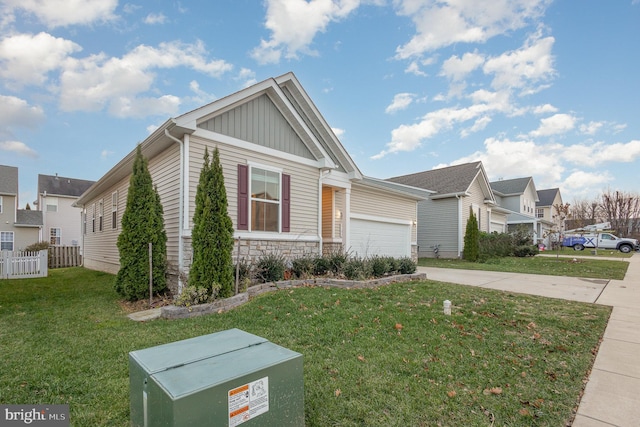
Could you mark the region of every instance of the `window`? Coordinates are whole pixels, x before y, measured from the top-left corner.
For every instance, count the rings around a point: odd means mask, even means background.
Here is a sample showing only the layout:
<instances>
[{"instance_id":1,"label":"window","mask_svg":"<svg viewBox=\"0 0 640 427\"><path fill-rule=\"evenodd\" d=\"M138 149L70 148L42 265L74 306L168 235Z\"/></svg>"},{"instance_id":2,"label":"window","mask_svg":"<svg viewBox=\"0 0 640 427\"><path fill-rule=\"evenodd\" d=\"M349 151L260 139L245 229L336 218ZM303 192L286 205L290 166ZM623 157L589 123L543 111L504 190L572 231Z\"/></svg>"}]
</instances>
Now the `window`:
<instances>
[{"instance_id":1,"label":"window","mask_svg":"<svg viewBox=\"0 0 640 427\"><path fill-rule=\"evenodd\" d=\"M284 174L274 168L242 165L238 164L238 217L237 226L238 230L244 230L274 232L290 232L290 175Z\"/></svg>"},{"instance_id":2,"label":"window","mask_svg":"<svg viewBox=\"0 0 640 427\"><path fill-rule=\"evenodd\" d=\"M103 204L103 200L101 200L99 201L98 212L98 229L99 231L103 231L103 215L104 211Z\"/></svg>"},{"instance_id":3,"label":"window","mask_svg":"<svg viewBox=\"0 0 640 427\"><path fill-rule=\"evenodd\" d=\"M61 245L61 229L59 228L51 228L50 231L50 244L53 245Z\"/></svg>"},{"instance_id":4,"label":"window","mask_svg":"<svg viewBox=\"0 0 640 427\"><path fill-rule=\"evenodd\" d=\"M117 219L118 199L118 194L119 193L116 192L112 193L112 211L111 215L112 229L117 229Z\"/></svg>"},{"instance_id":5,"label":"window","mask_svg":"<svg viewBox=\"0 0 640 427\"><path fill-rule=\"evenodd\" d=\"M46 211L49 212L57 212L58 210L58 198L56 197L46 197Z\"/></svg>"},{"instance_id":6,"label":"window","mask_svg":"<svg viewBox=\"0 0 640 427\"><path fill-rule=\"evenodd\" d=\"M0 196L0 213L4 212L3 211L3 196Z\"/></svg>"},{"instance_id":7,"label":"window","mask_svg":"<svg viewBox=\"0 0 640 427\"><path fill-rule=\"evenodd\" d=\"M87 213L86 209L83 209L81 216L82 216L82 232L85 236L86 235L87 229Z\"/></svg>"},{"instance_id":8,"label":"window","mask_svg":"<svg viewBox=\"0 0 640 427\"><path fill-rule=\"evenodd\" d=\"M250 209L251 213L251 230L256 231L266 231L279 232L280 190L280 173L255 167L251 167L251 205Z\"/></svg>"},{"instance_id":9,"label":"window","mask_svg":"<svg viewBox=\"0 0 640 427\"><path fill-rule=\"evenodd\" d=\"M91 207L91 214L92 232L95 232L96 230L96 226L95 228L96 222L96 207L94 203Z\"/></svg>"},{"instance_id":10,"label":"window","mask_svg":"<svg viewBox=\"0 0 640 427\"><path fill-rule=\"evenodd\" d=\"M536 208L536 217L539 218L544 218L544 209L542 208Z\"/></svg>"},{"instance_id":11,"label":"window","mask_svg":"<svg viewBox=\"0 0 640 427\"><path fill-rule=\"evenodd\" d=\"M14 232L0 232L0 250L4 250L13 251L14 247Z\"/></svg>"}]
</instances>

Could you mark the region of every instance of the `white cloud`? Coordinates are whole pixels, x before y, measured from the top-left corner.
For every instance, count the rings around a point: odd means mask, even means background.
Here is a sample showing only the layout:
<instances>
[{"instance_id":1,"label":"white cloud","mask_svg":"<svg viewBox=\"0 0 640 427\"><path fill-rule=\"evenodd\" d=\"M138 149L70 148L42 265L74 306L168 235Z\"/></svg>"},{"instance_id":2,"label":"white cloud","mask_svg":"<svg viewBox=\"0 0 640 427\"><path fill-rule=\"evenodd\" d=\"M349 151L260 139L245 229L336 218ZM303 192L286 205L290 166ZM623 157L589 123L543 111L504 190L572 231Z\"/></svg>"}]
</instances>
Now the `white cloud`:
<instances>
[{"instance_id":1,"label":"white cloud","mask_svg":"<svg viewBox=\"0 0 640 427\"><path fill-rule=\"evenodd\" d=\"M411 61L410 63L405 70L405 73L412 74L417 75L415 76L420 76L424 77L428 75L427 73L421 70L420 66L417 61Z\"/></svg>"},{"instance_id":2,"label":"white cloud","mask_svg":"<svg viewBox=\"0 0 640 427\"><path fill-rule=\"evenodd\" d=\"M530 135L534 137L541 137L562 134L571 130L575 127L576 119L574 116L567 114L559 113L547 118L541 119L539 128L531 132Z\"/></svg>"},{"instance_id":3,"label":"white cloud","mask_svg":"<svg viewBox=\"0 0 640 427\"><path fill-rule=\"evenodd\" d=\"M476 120L470 128L461 130L460 134L462 138L465 138L471 134L478 132L485 129L488 124L492 121L491 117L487 116L483 116Z\"/></svg>"},{"instance_id":4,"label":"white cloud","mask_svg":"<svg viewBox=\"0 0 640 427\"><path fill-rule=\"evenodd\" d=\"M456 81L462 80L470 73L482 65L485 59L484 56L475 52L474 53L466 52L461 58L455 55L444 61L440 75L445 76L451 80Z\"/></svg>"},{"instance_id":5,"label":"white cloud","mask_svg":"<svg viewBox=\"0 0 640 427\"><path fill-rule=\"evenodd\" d=\"M550 104L543 104L545 105L540 105L533 108L533 113L538 115L543 114L554 113L558 111L558 109Z\"/></svg>"},{"instance_id":6,"label":"white cloud","mask_svg":"<svg viewBox=\"0 0 640 427\"><path fill-rule=\"evenodd\" d=\"M585 134L589 135L593 135L599 131L604 125L606 123L602 122L598 122L592 121L587 124L582 124L580 127L580 131Z\"/></svg>"},{"instance_id":7,"label":"white cloud","mask_svg":"<svg viewBox=\"0 0 640 427\"><path fill-rule=\"evenodd\" d=\"M105 149L103 149L100 155L101 159L105 160L112 156L114 153L114 151L109 150Z\"/></svg>"},{"instance_id":8,"label":"white cloud","mask_svg":"<svg viewBox=\"0 0 640 427\"><path fill-rule=\"evenodd\" d=\"M633 140L626 143L619 143L607 144L601 141L590 144L574 144L567 147L561 155L566 161L593 167L609 162L618 163L629 163L640 159L640 140Z\"/></svg>"},{"instance_id":9,"label":"white cloud","mask_svg":"<svg viewBox=\"0 0 640 427\"><path fill-rule=\"evenodd\" d=\"M277 63L283 55L288 59L297 58L299 53L310 55L317 55L310 47L317 32L324 32L331 22L338 21L346 17L360 5L360 0L267 0L267 10L265 26L271 33L271 38L267 40L262 39L260 45L251 52L251 56L260 63Z\"/></svg>"},{"instance_id":10,"label":"white cloud","mask_svg":"<svg viewBox=\"0 0 640 427\"><path fill-rule=\"evenodd\" d=\"M506 52L496 57L489 58L483 66L484 73L494 76L491 84L494 89L520 89L526 94L530 94L548 86L539 84L552 78L555 74L551 52L555 39L551 37L541 38L539 32L529 38L520 49Z\"/></svg>"},{"instance_id":11,"label":"white cloud","mask_svg":"<svg viewBox=\"0 0 640 427\"><path fill-rule=\"evenodd\" d=\"M392 102L385 110L386 113L393 113L397 111L406 109L413 101L415 97L415 94L409 93L400 93L395 95Z\"/></svg>"},{"instance_id":12,"label":"white cloud","mask_svg":"<svg viewBox=\"0 0 640 427\"><path fill-rule=\"evenodd\" d=\"M614 179L608 171L589 172L582 170L576 170L563 180L563 187L572 192L578 194L588 194L591 198L595 192L590 189L599 189L606 184L610 182Z\"/></svg>"},{"instance_id":13,"label":"white cloud","mask_svg":"<svg viewBox=\"0 0 640 427\"><path fill-rule=\"evenodd\" d=\"M338 139L342 138L343 134L344 136L346 132L344 129L338 128L331 128L334 134L335 134Z\"/></svg>"},{"instance_id":14,"label":"white cloud","mask_svg":"<svg viewBox=\"0 0 640 427\"><path fill-rule=\"evenodd\" d=\"M157 48L143 45L138 46L121 58L110 58L103 54L94 55L81 59L69 58L61 75L60 102L62 110L75 111L80 110L97 111L107 107L112 114L123 116L128 114L143 115L145 110L150 114L166 115L175 113L180 102L176 96L167 95L153 98L145 97L137 99L138 95L147 92L151 89L156 77L154 69L186 67L213 77L217 77L232 69L231 65L222 60L207 60L206 56L207 52L202 42L187 44L179 42L160 43Z\"/></svg>"},{"instance_id":15,"label":"white cloud","mask_svg":"<svg viewBox=\"0 0 640 427\"><path fill-rule=\"evenodd\" d=\"M82 50L80 46L71 41L54 37L47 33L42 32L36 35L28 34L17 34L3 38L0 42L0 75L5 81L6 86L19 88L25 85L41 85L47 82L49 72L59 69L69 55Z\"/></svg>"},{"instance_id":16,"label":"white cloud","mask_svg":"<svg viewBox=\"0 0 640 427\"><path fill-rule=\"evenodd\" d=\"M34 150L22 142L16 141L4 141L0 143L0 150L5 151L11 152L19 155L34 158L38 158L38 153Z\"/></svg>"},{"instance_id":17,"label":"white cloud","mask_svg":"<svg viewBox=\"0 0 640 427\"><path fill-rule=\"evenodd\" d=\"M44 111L38 106L31 106L24 100L16 97L0 95L0 132L9 128L21 127L26 128L34 128L45 119Z\"/></svg>"},{"instance_id":18,"label":"white cloud","mask_svg":"<svg viewBox=\"0 0 640 427\"><path fill-rule=\"evenodd\" d=\"M34 15L46 26L50 28L70 26L71 25L89 25L95 23L107 22L115 19L115 10L118 4L118 0L3 0L2 8L2 12L5 22L15 20L14 14L17 10L21 10L27 13Z\"/></svg>"},{"instance_id":19,"label":"white cloud","mask_svg":"<svg viewBox=\"0 0 640 427\"><path fill-rule=\"evenodd\" d=\"M145 24L152 25L163 24L167 22L167 17L162 13L150 13L145 17L144 22Z\"/></svg>"},{"instance_id":20,"label":"white cloud","mask_svg":"<svg viewBox=\"0 0 640 427\"><path fill-rule=\"evenodd\" d=\"M406 44L397 48L396 55L398 59L405 59L457 43L482 43L495 36L510 31L524 27L542 15L551 0L527 0L495 1L460 0L427 0L423 1L411 0L395 0L398 15L408 16L415 25L417 34Z\"/></svg>"}]
</instances>

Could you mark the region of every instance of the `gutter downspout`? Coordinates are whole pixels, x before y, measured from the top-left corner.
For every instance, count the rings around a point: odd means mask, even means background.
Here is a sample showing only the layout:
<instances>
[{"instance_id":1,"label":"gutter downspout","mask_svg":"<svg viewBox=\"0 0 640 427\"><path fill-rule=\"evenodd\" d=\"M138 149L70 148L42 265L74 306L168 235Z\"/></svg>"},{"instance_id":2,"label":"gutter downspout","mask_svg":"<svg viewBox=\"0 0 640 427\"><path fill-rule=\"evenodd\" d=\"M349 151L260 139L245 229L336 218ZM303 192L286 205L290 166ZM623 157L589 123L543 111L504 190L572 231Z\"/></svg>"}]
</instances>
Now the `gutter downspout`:
<instances>
[{"instance_id":1,"label":"gutter downspout","mask_svg":"<svg viewBox=\"0 0 640 427\"><path fill-rule=\"evenodd\" d=\"M166 128L164 132L167 137L179 144L180 149L179 192L179 219L178 242L178 294L181 294L183 288L182 277L184 266L184 252L183 233L185 228L183 223L185 218L184 211L184 199L185 195L184 186L185 181L184 179L185 169L184 162L186 151L185 145L188 144L188 135L184 136L185 140L184 142L170 134Z\"/></svg>"},{"instance_id":2,"label":"gutter downspout","mask_svg":"<svg viewBox=\"0 0 640 427\"><path fill-rule=\"evenodd\" d=\"M458 202L457 204L458 212L458 245L457 243L458 249L458 258L462 258L463 237L462 216L463 218L462 211L462 201L461 197L457 193L456 198Z\"/></svg>"}]
</instances>

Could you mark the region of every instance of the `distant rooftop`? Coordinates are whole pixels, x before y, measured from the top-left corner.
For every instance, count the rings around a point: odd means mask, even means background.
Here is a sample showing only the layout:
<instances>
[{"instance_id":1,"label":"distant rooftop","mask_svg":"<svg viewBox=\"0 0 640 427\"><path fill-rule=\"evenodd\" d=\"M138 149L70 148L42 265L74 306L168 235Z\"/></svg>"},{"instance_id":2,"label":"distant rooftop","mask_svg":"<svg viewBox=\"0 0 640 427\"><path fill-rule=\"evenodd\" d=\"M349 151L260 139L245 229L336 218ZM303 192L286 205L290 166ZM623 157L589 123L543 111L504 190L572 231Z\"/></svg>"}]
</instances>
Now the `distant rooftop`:
<instances>
[{"instance_id":1,"label":"distant rooftop","mask_svg":"<svg viewBox=\"0 0 640 427\"><path fill-rule=\"evenodd\" d=\"M83 180L72 178L39 174L38 177L38 194L42 194L46 191L47 195L56 196L65 196L78 197L84 193L89 187L94 184L94 181Z\"/></svg>"}]
</instances>

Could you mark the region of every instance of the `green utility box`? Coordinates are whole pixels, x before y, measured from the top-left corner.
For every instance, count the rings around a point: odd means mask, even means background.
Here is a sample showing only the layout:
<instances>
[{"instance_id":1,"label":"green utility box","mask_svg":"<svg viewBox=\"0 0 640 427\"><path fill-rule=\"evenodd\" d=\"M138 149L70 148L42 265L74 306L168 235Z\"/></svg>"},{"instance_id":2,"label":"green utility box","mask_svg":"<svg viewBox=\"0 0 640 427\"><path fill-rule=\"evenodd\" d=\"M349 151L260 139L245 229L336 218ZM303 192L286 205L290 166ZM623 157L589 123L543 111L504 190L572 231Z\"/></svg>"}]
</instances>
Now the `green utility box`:
<instances>
[{"instance_id":1,"label":"green utility box","mask_svg":"<svg viewBox=\"0 0 640 427\"><path fill-rule=\"evenodd\" d=\"M221 426L304 426L303 358L301 354L279 346L261 337L236 329L216 333L136 351L129 353L131 426L149 427L156 426L186 427Z\"/></svg>"}]
</instances>

